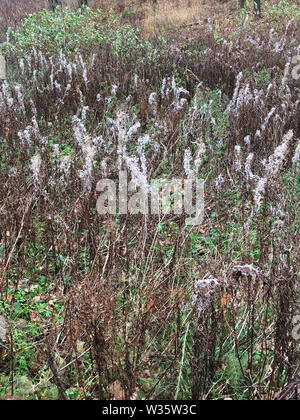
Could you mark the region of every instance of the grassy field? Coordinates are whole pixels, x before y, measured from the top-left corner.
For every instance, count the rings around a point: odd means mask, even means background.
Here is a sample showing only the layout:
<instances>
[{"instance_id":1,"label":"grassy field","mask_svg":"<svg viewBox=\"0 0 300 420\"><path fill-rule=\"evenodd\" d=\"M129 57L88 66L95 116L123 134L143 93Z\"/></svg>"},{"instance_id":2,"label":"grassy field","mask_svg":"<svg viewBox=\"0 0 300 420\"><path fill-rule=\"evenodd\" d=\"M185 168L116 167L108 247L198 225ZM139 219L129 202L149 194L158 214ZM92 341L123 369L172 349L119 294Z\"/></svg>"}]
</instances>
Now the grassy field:
<instances>
[{"instance_id":1,"label":"grassy field","mask_svg":"<svg viewBox=\"0 0 300 420\"><path fill-rule=\"evenodd\" d=\"M94 3L92 8L56 10L53 14L37 2L28 3L28 9L5 7L0 23L3 39L0 52L6 59L7 75L0 85L0 399L79 400L87 399L248 400L293 399L299 382L300 354L299 340L300 220L300 62L299 33L300 9L298 1L263 2L262 19L255 20L251 3L242 11L234 1L222 2L181 1ZM141 191L149 191L151 179L203 180L205 186L204 220L194 227L186 224L187 215L177 213L171 188L171 213L122 212L98 214L99 180L117 180L122 169Z\"/></svg>"}]
</instances>

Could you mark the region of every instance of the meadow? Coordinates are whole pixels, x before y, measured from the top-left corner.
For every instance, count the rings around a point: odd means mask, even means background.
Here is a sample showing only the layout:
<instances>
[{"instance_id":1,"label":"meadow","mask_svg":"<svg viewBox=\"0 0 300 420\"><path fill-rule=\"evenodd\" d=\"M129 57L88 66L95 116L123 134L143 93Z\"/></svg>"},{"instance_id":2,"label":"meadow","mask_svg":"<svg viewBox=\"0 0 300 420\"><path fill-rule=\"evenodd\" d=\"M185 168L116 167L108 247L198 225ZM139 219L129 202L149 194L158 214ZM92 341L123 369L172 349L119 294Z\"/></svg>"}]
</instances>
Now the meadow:
<instances>
[{"instance_id":1,"label":"meadow","mask_svg":"<svg viewBox=\"0 0 300 420\"><path fill-rule=\"evenodd\" d=\"M299 382L300 354L299 262L300 182L300 6L296 1L264 2L261 20L254 19L252 3L242 10L234 2L199 4L192 1L185 3L160 1L154 10L152 2L130 5L116 4L114 10L96 3L92 8L33 11L7 29L0 47L0 54L6 58L7 74L0 86L0 399L67 400L100 399L262 400L293 399ZM102 178L117 179L121 169L140 187L154 178L181 179L202 179L205 184L205 214L201 225L186 226L186 214L98 214L97 209L97 184Z\"/></svg>"}]
</instances>

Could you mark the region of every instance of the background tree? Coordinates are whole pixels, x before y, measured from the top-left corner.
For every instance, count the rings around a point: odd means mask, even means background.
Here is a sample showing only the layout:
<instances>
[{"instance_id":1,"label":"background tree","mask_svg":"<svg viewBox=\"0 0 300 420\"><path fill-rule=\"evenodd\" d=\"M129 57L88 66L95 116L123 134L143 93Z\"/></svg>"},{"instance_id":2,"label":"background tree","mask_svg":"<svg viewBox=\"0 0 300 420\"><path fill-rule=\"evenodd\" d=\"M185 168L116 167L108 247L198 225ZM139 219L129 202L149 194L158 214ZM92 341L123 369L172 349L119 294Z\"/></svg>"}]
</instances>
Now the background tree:
<instances>
[{"instance_id":1,"label":"background tree","mask_svg":"<svg viewBox=\"0 0 300 420\"><path fill-rule=\"evenodd\" d=\"M49 10L54 11L55 11L55 9L58 5L61 6L61 0L48 0ZM88 0L78 0L78 6L79 8L85 5L86 6L88 6Z\"/></svg>"},{"instance_id":2,"label":"background tree","mask_svg":"<svg viewBox=\"0 0 300 420\"><path fill-rule=\"evenodd\" d=\"M261 15L261 0L254 0L254 12L255 16L260 17ZM246 0L239 0L240 4L240 5L243 9L245 6Z\"/></svg>"},{"instance_id":3,"label":"background tree","mask_svg":"<svg viewBox=\"0 0 300 420\"><path fill-rule=\"evenodd\" d=\"M49 10L54 11L55 11L55 8L59 5L61 5L61 1L59 0L48 0Z\"/></svg>"}]
</instances>

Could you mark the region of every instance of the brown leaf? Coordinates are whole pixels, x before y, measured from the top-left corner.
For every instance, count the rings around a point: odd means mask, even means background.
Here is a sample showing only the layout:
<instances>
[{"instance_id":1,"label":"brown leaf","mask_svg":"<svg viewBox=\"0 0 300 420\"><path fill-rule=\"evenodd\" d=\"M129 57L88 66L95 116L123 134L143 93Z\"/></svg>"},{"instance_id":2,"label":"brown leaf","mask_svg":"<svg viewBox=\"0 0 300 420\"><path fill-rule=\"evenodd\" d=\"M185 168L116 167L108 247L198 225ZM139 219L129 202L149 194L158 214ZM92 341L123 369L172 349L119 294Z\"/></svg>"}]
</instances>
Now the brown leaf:
<instances>
[{"instance_id":1,"label":"brown leaf","mask_svg":"<svg viewBox=\"0 0 300 420\"><path fill-rule=\"evenodd\" d=\"M31 312L29 316L30 316L31 323L32 322L36 322L40 321L40 319L38 315L37 316L36 312Z\"/></svg>"},{"instance_id":2,"label":"brown leaf","mask_svg":"<svg viewBox=\"0 0 300 420\"><path fill-rule=\"evenodd\" d=\"M146 315L155 305L155 300L154 302L151 298L147 304L146 310L145 313Z\"/></svg>"},{"instance_id":3,"label":"brown leaf","mask_svg":"<svg viewBox=\"0 0 300 420\"><path fill-rule=\"evenodd\" d=\"M125 393L119 381L114 381L108 388L108 390L113 400L124 400L125 398Z\"/></svg>"}]
</instances>

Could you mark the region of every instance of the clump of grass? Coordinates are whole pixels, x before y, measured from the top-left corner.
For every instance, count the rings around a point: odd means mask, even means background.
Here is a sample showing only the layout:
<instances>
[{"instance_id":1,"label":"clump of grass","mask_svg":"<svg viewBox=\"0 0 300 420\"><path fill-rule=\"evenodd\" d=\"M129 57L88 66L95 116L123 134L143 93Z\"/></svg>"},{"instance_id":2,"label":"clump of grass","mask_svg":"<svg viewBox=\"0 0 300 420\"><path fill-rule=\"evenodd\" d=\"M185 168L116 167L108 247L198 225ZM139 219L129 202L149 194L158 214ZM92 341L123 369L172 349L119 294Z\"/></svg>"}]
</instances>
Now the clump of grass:
<instances>
[{"instance_id":1,"label":"clump of grass","mask_svg":"<svg viewBox=\"0 0 300 420\"><path fill-rule=\"evenodd\" d=\"M148 3L144 8L145 18L143 22L143 27L147 34L158 34L162 31L163 32L173 28L179 27L192 24L199 23L202 18L203 5L202 5L195 1L188 0L184 1L176 2L169 1L159 2L155 4Z\"/></svg>"}]
</instances>

